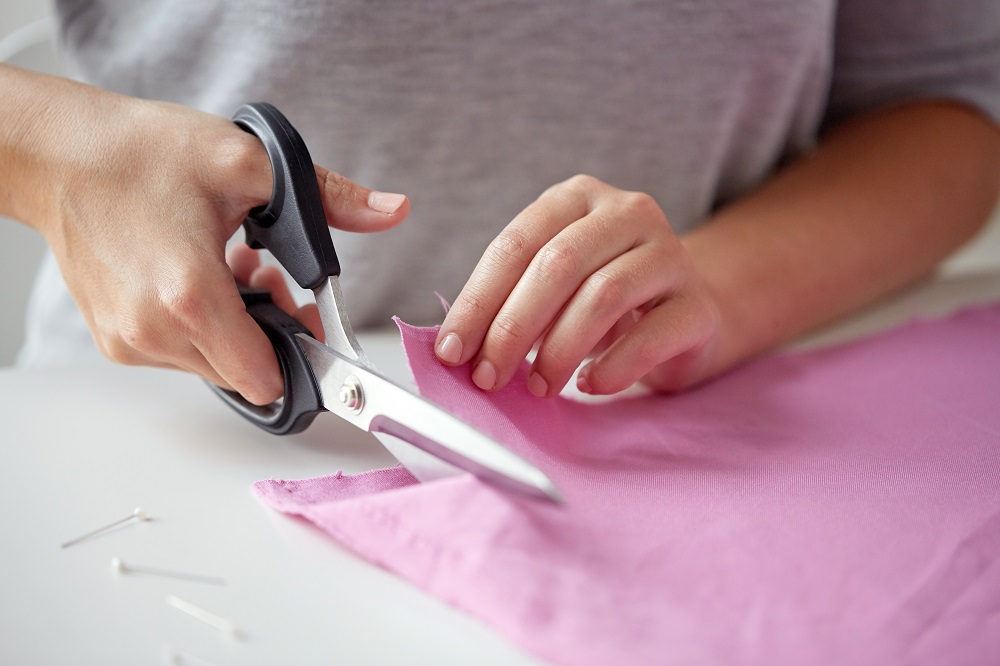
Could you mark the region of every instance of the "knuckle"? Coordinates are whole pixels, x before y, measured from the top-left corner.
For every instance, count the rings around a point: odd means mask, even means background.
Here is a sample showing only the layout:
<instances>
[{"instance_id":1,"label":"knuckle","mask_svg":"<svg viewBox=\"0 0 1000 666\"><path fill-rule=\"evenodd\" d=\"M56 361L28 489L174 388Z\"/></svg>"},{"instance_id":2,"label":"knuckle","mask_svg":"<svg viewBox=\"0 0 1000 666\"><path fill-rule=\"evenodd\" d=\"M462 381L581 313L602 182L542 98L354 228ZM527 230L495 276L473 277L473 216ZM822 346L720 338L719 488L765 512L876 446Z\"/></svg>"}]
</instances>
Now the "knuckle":
<instances>
[{"instance_id":1,"label":"knuckle","mask_svg":"<svg viewBox=\"0 0 1000 666\"><path fill-rule=\"evenodd\" d=\"M529 244L529 239L522 231L515 227L508 225L494 240L488 247L487 254L489 261L494 264L505 265L523 261Z\"/></svg>"},{"instance_id":2,"label":"knuckle","mask_svg":"<svg viewBox=\"0 0 1000 666\"><path fill-rule=\"evenodd\" d=\"M459 327L487 318L492 314L485 298L477 289L467 287L452 306L448 315Z\"/></svg>"},{"instance_id":3,"label":"knuckle","mask_svg":"<svg viewBox=\"0 0 1000 666\"><path fill-rule=\"evenodd\" d=\"M643 192L632 191L622 192L622 201L626 208L633 210L643 210L657 207L655 200L649 195Z\"/></svg>"},{"instance_id":4,"label":"knuckle","mask_svg":"<svg viewBox=\"0 0 1000 666\"><path fill-rule=\"evenodd\" d=\"M636 376L640 376L663 360L663 346L656 331L645 331L634 336L632 342L629 357L631 361L630 365L637 371Z\"/></svg>"},{"instance_id":5,"label":"knuckle","mask_svg":"<svg viewBox=\"0 0 1000 666\"><path fill-rule=\"evenodd\" d=\"M339 200L345 197L351 190L352 183L345 177L333 171L327 171L323 179L321 190L332 200Z\"/></svg>"},{"instance_id":6,"label":"knuckle","mask_svg":"<svg viewBox=\"0 0 1000 666\"><path fill-rule=\"evenodd\" d=\"M521 346L525 340L527 332L522 324L515 318L501 313L494 320L489 332L489 338L493 346L499 349L501 353L515 349Z\"/></svg>"},{"instance_id":7,"label":"knuckle","mask_svg":"<svg viewBox=\"0 0 1000 666\"><path fill-rule=\"evenodd\" d=\"M557 277L576 277L580 269L581 261L579 250L566 243L559 242L554 240L542 247L536 256L537 265L544 275L549 275L553 274Z\"/></svg>"},{"instance_id":8,"label":"knuckle","mask_svg":"<svg viewBox=\"0 0 1000 666\"><path fill-rule=\"evenodd\" d=\"M656 200L649 194L642 192L626 192L622 194L621 203L623 209L626 215L641 219L663 219L665 222L665 216Z\"/></svg>"},{"instance_id":9,"label":"knuckle","mask_svg":"<svg viewBox=\"0 0 1000 666\"><path fill-rule=\"evenodd\" d=\"M183 279L175 283L167 283L158 291L157 296L156 308L172 328L179 328L184 332L189 334L200 330L207 322L202 290L198 286L197 281L192 279Z\"/></svg>"},{"instance_id":10,"label":"knuckle","mask_svg":"<svg viewBox=\"0 0 1000 666\"><path fill-rule=\"evenodd\" d=\"M479 317L489 314L489 309L484 298L479 293L475 291L465 296L462 304L464 309L474 317Z\"/></svg>"},{"instance_id":11,"label":"knuckle","mask_svg":"<svg viewBox=\"0 0 1000 666\"><path fill-rule=\"evenodd\" d=\"M581 199L586 200L590 200L590 194L600 182L594 177L584 174L577 174L566 179L547 188L540 198L554 198L568 202L576 201Z\"/></svg>"},{"instance_id":12,"label":"knuckle","mask_svg":"<svg viewBox=\"0 0 1000 666\"><path fill-rule=\"evenodd\" d=\"M539 350L534 364L550 379L567 378L583 359L583 356L573 345L552 340L546 340Z\"/></svg>"},{"instance_id":13,"label":"knuckle","mask_svg":"<svg viewBox=\"0 0 1000 666\"><path fill-rule=\"evenodd\" d=\"M134 363L135 353L131 346L120 335L110 334L98 334L94 336L96 345L102 354L109 359L119 364L130 365Z\"/></svg>"},{"instance_id":14,"label":"knuckle","mask_svg":"<svg viewBox=\"0 0 1000 666\"><path fill-rule=\"evenodd\" d=\"M564 181L565 185L571 188L587 191L592 190L601 183L598 179L588 174L578 173Z\"/></svg>"},{"instance_id":15,"label":"knuckle","mask_svg":"<svg viewBox=\"0 0 1000 666\"><path fill-rule=\"evenodd\" d=\"M107 331L96 337L101 352L111 360L121 364L130 365L135 365L155 351L156 344L155 340L156 336L147 323L137 318L127 317L120 320L114 330Z\"/></svg>"},{"instance_id":16,"label":"knuckle","mask_svg":"<svg viewBox=\"0 0 1000 666\"><path fill-rule=\"evenodd\" d=\"M628 294L626 280L622 275L603 270L599 270L590 276L586 283L585 297L588 302L589 308L597 318L609 315L623 308Z\"/></svg>"},{"instance_id":17,"label":"knuckle","mask_svg":"<svg viewBox=\"0 0 1000 666\"><path fill-rule=\"evenodd\" d=\"M592 194L601 186L602 182L592 176L584 174L576 174L554 187L555 193L571 201L581 199L585 201L590 201Z\"/></svg>"}]
</instances>

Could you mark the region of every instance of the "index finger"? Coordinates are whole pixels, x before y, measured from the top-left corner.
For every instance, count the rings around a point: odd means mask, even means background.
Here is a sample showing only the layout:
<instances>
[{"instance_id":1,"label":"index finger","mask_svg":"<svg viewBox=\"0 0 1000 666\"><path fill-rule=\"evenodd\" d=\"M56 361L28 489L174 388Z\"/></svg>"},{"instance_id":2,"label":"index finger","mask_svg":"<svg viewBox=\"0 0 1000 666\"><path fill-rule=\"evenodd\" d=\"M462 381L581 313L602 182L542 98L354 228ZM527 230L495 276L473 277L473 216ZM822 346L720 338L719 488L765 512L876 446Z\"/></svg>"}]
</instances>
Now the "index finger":
<instances>
[{"instance_id":1,"label":"index finger","mask_svg":"<svg viewBox=\"0 0 1000 666\"><path fill-rule=\"evenodd\" d=\"M273 346L262 329L247 312L243 301L224 263L205 282L205 287L199 290L200 298L197 304L191 304L185 313L186 331L190 344L194 346L224 383L253 403L259 405L268 404L283 394L283 380Z\"/></svg>"},{"instance_id":2,"label":"index finger","mask_svg":"<svg viewBox=\"0 0 1000 666\"><path fill-rule=\"evenodd\" d=\"M509 223L505 229L490 243L466 284L450 309L440 329L435 346L438 357L445 363L457 366L468 361L478 352L491 325L531 262L544 245L569 225L587 214L590 204L588 193L573 178L550 188Z\"/></svg>"}]
</instances>

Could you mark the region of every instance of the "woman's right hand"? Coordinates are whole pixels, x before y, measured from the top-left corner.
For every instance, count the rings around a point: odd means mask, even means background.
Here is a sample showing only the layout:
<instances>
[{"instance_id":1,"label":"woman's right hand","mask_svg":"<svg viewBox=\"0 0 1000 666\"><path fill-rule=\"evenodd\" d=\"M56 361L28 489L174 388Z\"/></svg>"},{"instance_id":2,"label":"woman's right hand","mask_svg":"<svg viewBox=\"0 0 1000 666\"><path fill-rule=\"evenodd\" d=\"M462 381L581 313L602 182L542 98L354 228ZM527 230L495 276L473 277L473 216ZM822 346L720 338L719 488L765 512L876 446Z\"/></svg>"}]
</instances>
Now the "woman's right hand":
<instances>
[{"instance_id":1,"label":"woman's right hand","mask_svg":"<svg viewBox=\"0 0 1000 666\"><path fill-rule=\"evenodd\" d=\"M234 282L234 271L240 279L274 290L276 303L295 314L294 304L274 268L260 268L250 252L238 250L227 265L224 248L251 208L268 203L272 185L269 160L261 142L226 119L173 104L140 100L98 90L80 84L0 65L0 88L15 93L0 105L0 146L0 182L0 212L24 221L44 235L99 348L107 357L124 364L180 368L237 392L253 403L265 404L282 395L282 379L272 348L265 335L247 314ZM404 220L410 207L404 196L371 191L319 166L317 174L328 223L349 231L381 231ZM306 322L315 322L314 312L298 312Z\"/></svg>"}]
</instances>

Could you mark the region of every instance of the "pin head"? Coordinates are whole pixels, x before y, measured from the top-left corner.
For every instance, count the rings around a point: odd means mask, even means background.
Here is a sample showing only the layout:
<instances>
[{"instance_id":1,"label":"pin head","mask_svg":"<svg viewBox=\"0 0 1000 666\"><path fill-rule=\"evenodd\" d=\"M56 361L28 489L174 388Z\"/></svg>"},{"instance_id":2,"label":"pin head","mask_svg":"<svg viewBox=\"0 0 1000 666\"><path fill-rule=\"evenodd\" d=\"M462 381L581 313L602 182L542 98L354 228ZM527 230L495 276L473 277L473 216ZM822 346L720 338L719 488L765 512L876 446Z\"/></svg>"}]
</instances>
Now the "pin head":
<instances>
[{"instance_id":1,"label":"pin head","mask_svg":"<svg viewBox=\"0 0 1000 666\"><path fill-rule=\"evenodd\" d=\"M136 507L132 513L124 518L118 520L62 544L60 548L65 548L117 527L130 521L143 522L151 520L150 516L140 507Z\"/></svg>"}]
</instances>

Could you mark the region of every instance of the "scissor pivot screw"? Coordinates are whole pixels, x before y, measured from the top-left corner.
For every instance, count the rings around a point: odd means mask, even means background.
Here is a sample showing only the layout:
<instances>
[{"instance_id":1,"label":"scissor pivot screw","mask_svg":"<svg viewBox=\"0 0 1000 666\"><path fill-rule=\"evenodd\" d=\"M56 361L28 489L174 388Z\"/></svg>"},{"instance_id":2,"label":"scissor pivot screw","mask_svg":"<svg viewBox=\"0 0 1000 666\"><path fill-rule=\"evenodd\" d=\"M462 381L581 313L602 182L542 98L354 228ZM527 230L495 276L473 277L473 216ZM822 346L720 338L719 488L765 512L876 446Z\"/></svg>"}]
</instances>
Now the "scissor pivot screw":
<instances>
[{"instance_id":1,"label":"scissor pivot screw","mask_svg":"<svg viewBox=\"0 0 1000 666\"><path fill-rule=\"evenodd\" d=\"M346 378L340 389L339 396L340 402L346 407L354 413L358 413L363 409L364 403L364 396L361 383L355 376L351 375Z\"/></svg>"}]
</instances>

